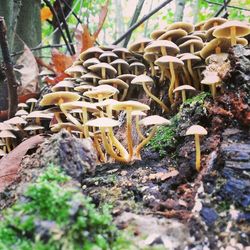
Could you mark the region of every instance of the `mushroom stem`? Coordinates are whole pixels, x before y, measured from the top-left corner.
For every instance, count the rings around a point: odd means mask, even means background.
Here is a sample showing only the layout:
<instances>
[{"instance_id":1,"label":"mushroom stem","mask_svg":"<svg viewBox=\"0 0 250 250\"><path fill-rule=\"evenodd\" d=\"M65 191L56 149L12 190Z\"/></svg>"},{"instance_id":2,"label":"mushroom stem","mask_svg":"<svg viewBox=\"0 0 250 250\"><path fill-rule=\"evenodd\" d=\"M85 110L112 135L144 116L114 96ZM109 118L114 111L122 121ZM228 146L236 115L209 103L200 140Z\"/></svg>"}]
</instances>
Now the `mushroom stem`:
<instances>
[{"instance_id":1,"label":"mushroom stem","mask_svg":"<svg viewBox=\"0 0 250 250\"><path fill-rule=\"evenodd\" d=\"M194 43L190 44L190 53L194 54L195 53L194 50L194 44L192 44Z\"/></svg>"},{"instance_id":2,"label":"mushroom stem","mask_svg":"<svg viewBox=\"0 0 250 250\"><path fill-rule=\"evenodd\" d=\"M102 162L106 162L106 159L104 153L103 153L98 140L97 136L94 134L93 141L94 141L94 145L100 157L100 161Z\"/></svg>"},{"instance_id":3,"label":"mushroom stem","mask_svg":"<svg viewBox=\"0 0 250 250\"><path fill-rule=\"evenodd\" d=\"M150 67L151 71L151 76L155 76L155 72L154 63L153 62L149 62Z\"/></svg>"},{"instance_id":4,"label":"mushroom stem","mask_svg":"<svg viewBox=\"0 0 250 250\"><path fill-rule=\"evenodd\" d=\"M169 99L172 105L174 102L173 95L173 91L175 83L175 78L176 80L175 74L174 67L172 62L169 63L170 67L171 79L169 88L168 93Z\"/></svg>"},{"instance_id":5,"label":"mushroom stem","mask_svg":"<svg viewBox=\"0 0 250 250\"><path fill-rule=\"evenodd\" d=\"M215 53L217 54L221 53L221 49L218 45L215 49Z\"/></svg>"},{"instance_id":6,"label":"mushroom stem","mask_svg":"<svg viewBox=\"0 0 250 250\"><path fill-rule=\"evenodd\" d=\"M165 47L160 47L161 52L163 56L166 56L167 55L167 51Z\"/></svg>"},{"instance_id":7,"label":"mushroom stem","mask_svg":"<svg viewBox=\"0 0 250 250\"><path fill-rule=\"evenodd\" d=\"M106 79L106 73L105 68L101 68L101 75L102 79Z\"/></svg>"},{"instance_id":8,"label":"mushroom stem","mask_svg":"<svg viewBox=\"0 0 250 250\"><path fill-rule=\"evenodd\" d=\"M137 146L135 151L136 155L136 156L139 160L141 158L140 155L140 151L152 138L155 134L157 130L157 125L155 125L152 129L147 138L146 138Z\"/></svg>"},{"instance_id":9,"label":"mushroom stem","mask_svg":"<svg viewBox=\"0 0 250 250\"><path fill-rule=\"evenodd\" d=\"M54 115L56 119L56 120L58 123L62 123L61 116L60 118L60 113L59 112L55 112ZM40 124L40 120L38 124L39 126Z\"/></svg>"},{"instance_id":10,"label":"mushroom stem","mask_svg":"<svg viewBox=\"0 0 250 250\"><path fill-rule=\"evenodd\" d=\"M200 146L200 139L198 134L195 134L195 139L196 155L196 169L199 173L200 169L200 161L201 157Z\"/></svg>"},{"instance_id":11,"label":"mushroom stem","mask_svg":"<svg viewBox=\"0 0 250 250\"><path fill-rule=\"evenodd\" d=\"M118 100L118 93L116 92L113 97L113 99ZM117 88L117 84L113 84L113 87L116 88Z\"/></svg>"},{"instance_id":12,"label":"mushroom stem","mask_svg":"<svg viewBox=\"0 0 250 250\"><path fill-rule=\"evenodd\" d=\"M127 116L127 140L129 156L129 160L130 162L133 156L133 149L132 132L132 125L131 127L132 121L132 110L131 108L127 108L126 112Z\"/></svg>"},{"instance_id":13,"label":"mushroom stem","mask_svg":"<svg viewBox=\"0 0 250 250\"><path fill-rule=\"evenodd\" d=\"M184 89L181 91L182 99L183 104L186 100L186 93Z\"/></svg>"},{"instance_id":14,"label":"mushroom stem","mask_svg":"<svg viewBox=\"0 0 250 250\"><path fill-rule=\"evenodd\" d=\"M188 70L194 82L194 85L197 90L199 89L198 79L197 78L194 72L193 72L191 60L187 60L187 62Z\"/></svg>"},{"instance_id":15,"label":"mushroom stem","mask_svg":"<svg viewBox=\"0 0 250 250\"><path fill-rule=\"evenodd\" d=\"M142 133L139 125L139 115L136 115L136 119L135 117L136 121L136 129L139 136L141 140L142 140L146 139Z\"/></svg>"},{"instance_id":16,"label":"mushroom stem","mask_svg":"<svg viewBox=\"0 0 250 250\"><path fill-rule=\"evenodd\" d=\"M33 101L31 104L30 110L30 114L32 112L35 104Z\"/></svg>"},{"instance_id":17,"label":"mushroom stem","mask_svg":"<svg viewBox=\"0 0 250 250\"><path fill-rule=\"evenodd\" d=\"M214 99L216 96L216 83L215 83L210 85L211 91L211 93Z\"/></svg>"},{"instance_id":18,"label":"mushroom stem","mask_svg":"<svg viewBox=\"0 0 250 250\"><path fill-rule=\"evenodd\" d=\"M83 114L82 112L83 119L84 133L85 138L86 138L90 137L89 133L88 126L84 125L87 123L88 119L87 108L85 107L82 108Z\"/></svg>"},{"instance_id":19,"label":"mushroom stem","mask_svg":"<svg viewBox=\"0 0 250 250\"><path fill-rule=\"evenodd\" d=\"M11 150L11 147L10 142L8 138L6 138L5 142L7 149L8 154Z\"/></svg>"},{"instance_id":20,"label":"mushroom stem","mask_svg":"<svg viewBox=\"0 0 250 250\"><path fill-rule=\"evenodd\" d=\"M236 28L237 27L233 26L230 28L231 38L231 46L237 45L236 44Z\"/></svg>"},{"instance_id":21,"label":"mushroom stem","mask_svg":"<svg viewBox=\"0 0 250 250\"><path fill-rule=\"evenodd\" d=\"M188 71L184 65L183 69L185 77L186 81L187 79L188 85L192 85L191 82L190 76L188 72ZM185 83L184 82L184 84L185 84Z\"/></svg>"},{"instance_id":22,"label":"mushroom stem","mask_svg":"<svg viewBox=\"0 0 250 250\"><path fill-rule=\"evenodd\" d=\"M123 92L122 97L121 95L120 101L122 101L126 98L128 91L128 89L124 89Z\"/></svg>"},{"instance_id":23,"label":"mushroom stem","mask_svg":"<svg viewBox=\"0 0 250 250\"><path fill-rule=\"evenodd\" d=\"M151 93L149 89L147 87L146 83L142 83L144 84L142 85L144 90L149 97L150 97L160 105L165 112L169 112L169 108L159 99Z\"/></svg>"}]
</instances>

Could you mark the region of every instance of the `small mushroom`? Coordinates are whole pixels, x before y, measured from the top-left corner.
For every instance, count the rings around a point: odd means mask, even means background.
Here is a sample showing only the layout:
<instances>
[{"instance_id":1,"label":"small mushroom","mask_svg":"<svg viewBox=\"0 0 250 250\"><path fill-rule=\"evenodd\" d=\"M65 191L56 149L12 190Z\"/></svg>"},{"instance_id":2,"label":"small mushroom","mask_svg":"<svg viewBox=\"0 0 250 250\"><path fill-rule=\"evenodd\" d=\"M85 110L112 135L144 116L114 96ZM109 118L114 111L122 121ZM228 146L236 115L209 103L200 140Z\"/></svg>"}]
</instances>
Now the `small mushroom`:
<instances>
[{"instance_id":1,"label":"small mushroom","mask_svg":"<svg viewBox=\"0 0 250 250\"><path fill-rule=\"evenodd\" d=\"M219 76L218 76L216 72L210 72L209 74L205 75L205 78L201 81L201 85L202 84L210 85L211 89L211 93L214 99L216 96L216 85L221 82L221 80Z\"/></svg>"},{"instance_id":2,"label":"small mushroom","mask_svg":"<svg viewBox=\"0 0 250 250\"><path fill-rule=\"evenodd\" d=\"M32 112L35 106L38 101L36 98L29 98L26 102L26 104L31 104L29 112L30 114Z\"/></svg>"},{"instance_id":3,"label":"small mushroom","mask_svg":"<svg viewBox=\"0 0 250 250\"><path fill-rule=\"evenodd\" d=\"M117 73L116 69L112 66L107 63L98 63L100 64L95 64L91 66L89 66L89 70L93 72L94 73L98 74L102 79L113 78Z\"/></svg>"},{"instance_id":4,"label":"small mushroom","mask_svg":"<svg viewBox=\"0 0 250 250\"><path fill-rule=\"evenodd\" d=\"M173 92L175 93L176 92L181 91L182 97L182 102L185 102L186 100L186 91L189 90L193 91L197 90L193 87L189 85L184 85L180 86L176 88L175 88Z\"/></svg>"},{"instance_id":5,"label":"small mushroom","mask_svg":"<svg viewBox=\"0 0 250 250\"><path fill-rule=\"evenodd\" d=\"M190 126L186 132L186 135L194 135L195 137L196 156L196 170L199 171L200 171L200 161L201 157L200 142L200 135L207 135L207 132L205 128L199 125L192 125L191 128Z\"/></svg>"},{"instance_id":6,"label":"small mushroom","mask_svg":"<svg viewBox=\"0 0 250 250\"><path fill-rule=\"evenodd\" d=\"M136 122L136 129L140 139L142 140L146 139L145 138L140 129L139 122L140 122L139 117L142 116L146 116L146 113L145 113L141 111L133 111L131 115L134 116L135 116Z\"/></svg>"},{"instance_id":7,"label":"small mushroom","mask_svg":"<svg viewBox=\"0 0 250 250\"><path fill-rule=\"evenodd\" d=\"M11 143L11 139L15 138L13 139L17 138L16 137L13 133L8 130L4 130L0 132L0 138L4 140L7 148L7 152L10 152L12 147Z\"/></svg>"}]
</instances>

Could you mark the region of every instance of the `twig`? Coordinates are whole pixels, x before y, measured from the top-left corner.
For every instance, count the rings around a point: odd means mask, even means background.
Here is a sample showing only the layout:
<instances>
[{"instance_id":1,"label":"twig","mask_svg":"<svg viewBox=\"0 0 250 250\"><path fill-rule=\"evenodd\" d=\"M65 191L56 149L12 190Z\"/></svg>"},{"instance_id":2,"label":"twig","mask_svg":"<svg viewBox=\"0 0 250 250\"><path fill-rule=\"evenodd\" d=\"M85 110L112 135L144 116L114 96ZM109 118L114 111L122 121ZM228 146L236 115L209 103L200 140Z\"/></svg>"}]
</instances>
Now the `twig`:
<instances>
[{"instance_id":1,"label":"twig","mask_svg":"<svg viewBox=\"0 0 250 250\"><path fill-rule=\"evenodd\" d=\"M228 8L232 8L245 11L250 11L250 9L237 6L231 5L226 4L227 9ZM223 9L225 4L223 2L223 4L210 1L206 0L204 1L210 4L221 6L223 6ZM231 1L226 1L229 2Z\"/></svg>"},{"instance_id":2,"label":"twig","mask_svg":"<svg viewBox=\"0 0 250 250\"><path fill-rule=\"evenodd\" d=\"M0 17L0 42L5 68L5 72L8 84L8 118L10 118L14 116L16 112L18 103L17 87L17 83L15 75L13 69L13 65L11 61L11 57L10 57L8 45L6 33L6 27L4 17Z\"/></svg>"},{"instance_id":3,"label":"twig","mask_svg":"<svg viewBox=\"0 0 250 250\"><path fill-rule=\"evenodd\" d=\"M228 5L229 4L231 0L227 0L226 3L223 4L220 8L215 14L214 17L218 17L224 9L224 7Z\"/></svg>"},{"instance_id":4,"label":"twig","mask_svg":"<svg viewBox=\"0 0 250 250\"><path fill-rule=\"evenodd\" d=\"M139 16L141 12L143 5L145 1L146 0L139 0L136 7L131 21L129 27L130 27L137 22ZM126 47L127 47L129 41L131 37L132 33L130 33L125 39L123 46Z\"/></svg>"},{"instance_id":5,"label":"twig","mask_svg":"<svg viewBox=\"0 0 250 250\"><path fill-rule=\"evenodd\" d=\"M77 19L78 23L81 23L82 25L82 21L81 20L75 13L72 9L70 5L68 4L66 0L62 0L65 5L70 9L70 11L75 18Z\"/></svg>"},{"instance_id":6,"label":"twig","mask_svg":"<svg viewBox=\"0 0 250 250\"><path fill-rule=\"evenodd\" d=\"M113 43L113 45L117 45L119 43L131 33L139 26L153 15L161 9L168 4L174 0L167 0L165 1L158 6L153 10L146 15L136 23L129 28L125 33L126 34L124 34Z\"/></svg>"},{"instance_id":7,"label":"twig","mask_svg":"<svg viewBox=\"0 0 250 250\"><path fill-rule=\"evenodd\" d=\"M70 46L69 45L64 33L62 29L60 21L55 10L49 0L43 0L50 9L54 16L56 20L58 25L58 29L60 30L61 34L66 45L68 50L70 53L70 55L73 55L73 53Z\"/></svg>"},{"instance_id":8,"label":"twig","mask_svg":"<svg viewBox=\"0 0 250 250\"><path fill-rule=\"evenodd\" d=\"M49 45L39 46L32 48L30 48L31 51L42 50L42 49L51 48L58 48L63 47L68 45L66 44L52 44L54 45ZM22 51L15 52L11 54L11 57L23 54L24 50L20 50ZM75 43L71 43L69 44L75 45Z\"/></svg>"},{"instance_id":9,"label":"twig","mask_svg":"<svg viewBox=\"0 0 250 250\"><path fill-rule=\"evenodd\" d=\"M74 54L76 53L75 50L74 46L72 45L72 41L68 27L65 17L64 12L62 7L61 2L62 1L58 0L59 8L62 16L62 20L65 30L68 40L71 45L70 45L72 53Z\"/></svg>"}]
</instances>

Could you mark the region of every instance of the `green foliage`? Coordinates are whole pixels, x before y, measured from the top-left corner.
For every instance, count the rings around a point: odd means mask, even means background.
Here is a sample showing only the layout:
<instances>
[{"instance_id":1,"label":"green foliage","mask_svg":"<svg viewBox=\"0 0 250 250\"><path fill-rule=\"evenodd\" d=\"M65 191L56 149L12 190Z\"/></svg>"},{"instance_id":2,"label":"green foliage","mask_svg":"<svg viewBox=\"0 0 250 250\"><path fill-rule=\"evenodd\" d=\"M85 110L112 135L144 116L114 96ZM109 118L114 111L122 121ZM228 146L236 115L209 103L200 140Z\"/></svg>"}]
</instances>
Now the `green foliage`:
<instances>
[{"instance_id":1,"label":"green foliage","mask_svg":"<svg viewBox=\"0 0 250 250\"><path fill-rule=\"evenodd\" d=\"M61 249L74 250L86 250L111 249L115 250L128 249L127 243L112 223L112 216L110 215L108 206L104 206L98 211L92 203L90 199L83 196L79 189L74 188L69 185L70 179L58 168L51 166L38 179L36 183L30 185L22 198L13 206L5 211L0 226L0 250L7 250L15 249L20 250L57 250Z\"/></svg>"},{"instance_id":2,"label":"green foliage","mask_svg":"<svg viewBox=\"0 0 250 250\"><path fill-rule=\"evenodd\" d=\"M211 96L211 94L207 92L201 92L200 94L188 99L182 104L181 109L181 111L183 107L187 105L193 106L194 105L200 104L201 105L203 104L206 97Z\"/></svg>"}]
</instances>

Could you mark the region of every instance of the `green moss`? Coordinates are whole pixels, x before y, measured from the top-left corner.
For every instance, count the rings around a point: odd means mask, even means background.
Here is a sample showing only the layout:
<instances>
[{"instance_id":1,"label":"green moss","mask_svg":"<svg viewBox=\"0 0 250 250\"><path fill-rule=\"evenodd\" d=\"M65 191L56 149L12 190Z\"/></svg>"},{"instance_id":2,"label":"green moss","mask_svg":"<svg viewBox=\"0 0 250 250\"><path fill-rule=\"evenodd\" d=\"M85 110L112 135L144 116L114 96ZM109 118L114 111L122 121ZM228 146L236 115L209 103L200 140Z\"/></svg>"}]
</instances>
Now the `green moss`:
<instances>
[{"instance_id":1,"label":"green moss","mask_svg":"<svg viewBox=\"0 0 250 250\"><path fill-rule=\"evenodd\" d=\"M36 183L30 184L23 197L13 206L5 211L1 220L0 227L0 250L10 250L14 249L21 250L55 250L64 249L71 250L117 249L128 249L127 243L118 231L112 222L112 218L108 206L104 206L100 209L95 208L90 199L84 196L79 189L73 187L68 183L72 180L67 176L58 168L51 166L37 179Z\"/></svg>"},{"instance_id":2,"label":"green moss","mask_svg":"<svg viewBox=\"0 0 250 250\"><path fill-rule=\"evenodd\" d=\"M211 96L211 94L207 92L201 92L201 93L193 97L186 100L182 105L180 110L187 105L193 106L194 105L200 104L202 105L207 97L210 96Z\"/></svg>"}]
</instances>

